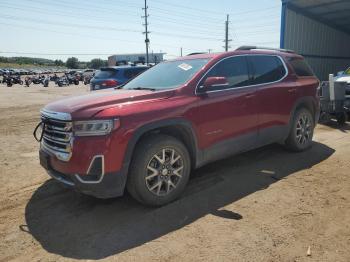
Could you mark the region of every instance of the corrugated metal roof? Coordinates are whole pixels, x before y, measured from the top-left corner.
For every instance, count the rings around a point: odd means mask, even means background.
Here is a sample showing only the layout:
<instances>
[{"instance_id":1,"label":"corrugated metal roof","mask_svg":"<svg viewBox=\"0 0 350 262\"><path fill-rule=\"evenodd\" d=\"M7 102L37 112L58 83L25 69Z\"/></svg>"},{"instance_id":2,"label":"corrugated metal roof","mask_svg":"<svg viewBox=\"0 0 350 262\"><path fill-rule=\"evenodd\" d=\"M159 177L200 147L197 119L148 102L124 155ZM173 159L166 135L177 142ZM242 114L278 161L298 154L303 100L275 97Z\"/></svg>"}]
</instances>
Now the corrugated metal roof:
<instances>
[{"instance_id":1,"label":"corrugated metal roof","mask_svg":"<svg viewBox=\"0 0 350 262\"><path fill-rule=\"evenodd\" d=\"M293 9L298 12L302 13L304 15L338 29L349 34L350 34L350 0L282 0L282 2L287 4L289 8Z\"/></svg>"}]
</instances>

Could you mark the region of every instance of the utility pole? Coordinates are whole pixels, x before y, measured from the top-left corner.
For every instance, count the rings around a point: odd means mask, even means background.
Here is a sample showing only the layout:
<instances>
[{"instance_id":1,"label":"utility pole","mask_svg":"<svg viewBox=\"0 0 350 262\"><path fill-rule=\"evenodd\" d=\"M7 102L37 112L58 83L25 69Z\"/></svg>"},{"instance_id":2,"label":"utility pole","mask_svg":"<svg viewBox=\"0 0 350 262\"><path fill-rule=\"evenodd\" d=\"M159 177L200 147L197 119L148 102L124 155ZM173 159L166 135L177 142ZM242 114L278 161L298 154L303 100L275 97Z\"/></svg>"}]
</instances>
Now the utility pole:
<instances>
[{"instance_id":1,"label":"utility pole","mask_svg":"<svg viewBox=\"0 0 350 262\"><path fill-rule=\"evenodd\" d=\"M146 53L146 64L149 65L149 42L148 34L151 32L148 32L148 15L149 17L147 10L148 12L147 0L144 0L144 8L142 8L144 11L144 16L141 17L145 19L145 23L143 24L145 27L145 31L142 33L145 34Z\"/></svg>"},{"instance_id":2,"label":"utility pole","mask_svg":"<svg viewBox=\"0 0 350 262\"><path fill-rule=\"evenodd\" d=\"M212 49L207 49L209 54L211 53Z\"/></svg>"},{"instance_id":3,"label":"utility pole","mask_svg":"<svg viewBox=\"0 0 350 262\"><path fill-rule=\"evenodd\" d=\"M182 58L183 54L183 50L181 46L180 51L180 55Z\"/></svg>"},{"instance_id":4,"label":"utility pole","mask_svg":"<svg viewBox=\"0 0 350 262\"><path fill-rule=\"evenodd\" d=\"M225 41L224 39L225 45L225 51L227 52L229 47L231 47L227 44L231 41L233 40L229 39L228 40L229 24L229 16L227 13L227 18L225 22Z\"/></svg>"}]
</instances>

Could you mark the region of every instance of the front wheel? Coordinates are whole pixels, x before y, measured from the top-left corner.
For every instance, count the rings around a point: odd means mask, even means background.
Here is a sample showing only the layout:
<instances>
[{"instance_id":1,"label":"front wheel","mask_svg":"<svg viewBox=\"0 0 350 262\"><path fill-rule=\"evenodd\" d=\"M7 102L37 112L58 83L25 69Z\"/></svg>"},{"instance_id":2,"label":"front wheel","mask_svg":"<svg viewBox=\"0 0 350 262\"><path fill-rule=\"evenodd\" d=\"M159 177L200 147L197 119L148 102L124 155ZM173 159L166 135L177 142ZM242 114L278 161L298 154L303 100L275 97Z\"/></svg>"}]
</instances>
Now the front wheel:
<instances>
[{"instance_id":1,"label":"front wheel","mask_svg":"<svg viewBox=\"0 0 350 262\"><path fill-rule=\"evenodd\" d=\"M300 152L305 150L311 147L314 129L314 121L310 111L304 108L301 108L295 112L291 125L290 133L285 143L288 149L293 151Z\"/></svg>"},{"instance_id":2,"label":"front wheel","mask_svg":"<svg viewBox=\"0 0 350 262\"><path fill-rule=\"evenodd\" d=\"M130 194L137 200L142 203L153 206L160 206L168 203L178 198L184 190L189 178L191 167L189 154L185 146L179 141L171 136L161 135L152 135L142 140L138 145L132 161L129 175L127 183L127 188Z\"/></svg>"}]
</instances>

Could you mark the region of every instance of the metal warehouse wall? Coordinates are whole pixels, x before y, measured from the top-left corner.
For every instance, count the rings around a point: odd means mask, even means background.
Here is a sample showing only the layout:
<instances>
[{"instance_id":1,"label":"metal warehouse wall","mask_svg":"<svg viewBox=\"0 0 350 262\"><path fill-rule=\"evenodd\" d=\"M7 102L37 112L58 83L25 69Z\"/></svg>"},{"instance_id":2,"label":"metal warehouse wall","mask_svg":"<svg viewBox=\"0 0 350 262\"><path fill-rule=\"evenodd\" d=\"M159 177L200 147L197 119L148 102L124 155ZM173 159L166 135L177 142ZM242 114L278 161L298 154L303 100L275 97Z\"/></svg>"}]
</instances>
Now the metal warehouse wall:
<instances>
[{"instance_id":1,"label":"metal warehouse wall","mask_svg":"<svg viewBox=\"0 0 350 262\"><path fill-rule=\"evenodd\" d=\"M340 71L343 71L350 66L350 35L349 35L319 22L311 19L292 10L286 7L285 14L284 41L280 41L282 46L284 42L283 48L295 50L298 53L304 56L320 80L326 80L331 72L335 74Z\"/></svg>"}]
</instances>

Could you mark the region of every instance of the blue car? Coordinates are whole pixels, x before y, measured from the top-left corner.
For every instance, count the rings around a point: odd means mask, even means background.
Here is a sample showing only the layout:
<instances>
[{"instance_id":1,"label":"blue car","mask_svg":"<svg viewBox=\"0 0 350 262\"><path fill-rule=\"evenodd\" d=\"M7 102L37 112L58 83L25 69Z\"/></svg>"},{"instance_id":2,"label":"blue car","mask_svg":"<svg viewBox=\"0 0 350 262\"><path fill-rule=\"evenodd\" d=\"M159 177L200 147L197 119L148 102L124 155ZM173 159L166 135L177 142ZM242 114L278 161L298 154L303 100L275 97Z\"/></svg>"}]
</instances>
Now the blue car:
<instances>
[{"instance_id":1,"label":"blue car","mask_svg":"<svg viewBox=\"0 0 350 262\"><path fill-rule=\"evenodd\" d=\"M113 67L109 67L101 68L90 81L90 91L99 90L101 89L112 88L122 85L128 81L141 73L149 68L148 66L115 66Z\"/></svg>"}]
</instances>

